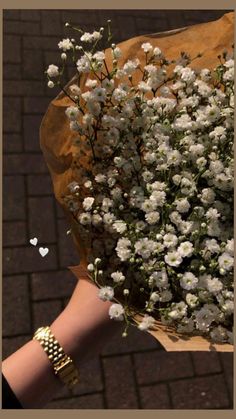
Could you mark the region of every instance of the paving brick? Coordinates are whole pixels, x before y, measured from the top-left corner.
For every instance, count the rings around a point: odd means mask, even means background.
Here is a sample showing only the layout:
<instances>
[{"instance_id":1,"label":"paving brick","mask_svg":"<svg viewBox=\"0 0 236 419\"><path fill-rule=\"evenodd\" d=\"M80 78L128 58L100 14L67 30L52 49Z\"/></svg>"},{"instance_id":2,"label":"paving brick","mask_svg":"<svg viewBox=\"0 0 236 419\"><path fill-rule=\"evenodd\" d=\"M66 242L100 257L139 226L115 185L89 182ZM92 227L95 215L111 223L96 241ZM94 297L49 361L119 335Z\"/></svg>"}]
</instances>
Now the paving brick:
<instances>
[{"instance_id":1,"label":"paving brick","mask_svg":"<svg viewBox=\"0 0 236 419\"><path fill-rule=\"evenodd\" d=\"M133 373L132 368L132 363L130 355L125 355L109 358L103 358L103 362L105 382L105 392L107 403L107 409L133 409L138 408L138 403L137 396L135 390L135 385Z\"/></svg>"},{"instance_id":2,"label":"paving brick","mask_svg":"<svg viewBox=\"0 0 236 419\"><path fill-rule=\"evenodd\" d=\"M20 11L18 10L10 10L4 9L3 12L3 17L5 21L5 19L14 20L18 20L20 15Z\"/></svg>"},{"instance_id":3,"label":"paving brick","mask_svg":"<svg viewBox=\"0 0 236 419\"><path fill-rule=\"evenodd\" d=\"M28 273L45 271L50 270L57 269L56 250L55 246L49 245L49 253L44 257L40 256L38 249L29 244L29 247L19 247L4 249L3 252L3 274L8 275L22 273Z\"/></svg>"},{"instance_id":4,"label":"paving brick","mask_svg":"<svg viewBox=\"0 0 236 419\"><path fill-rule=\"evenodd\" d=\"M21 50L20 39L18 36L12 35L4 35L3 48L3 62L10 63L20 63L21 61Z\"/></svg>"},{"instance_id":5,"label":"paving brick","mask_svg":"<svg viewBox=\"0 0 236 419\"><path fill-rule=\"evenodd\" d=\"M23 64L22 69L23 79L38 80L44 79L43 68L42 55L42 51L38 50L36 55L34 50L32 50L28 49L23 51L23 56L22 54L23 60Z\"/></svg>"},{"instance_id":6,"label":"paving brick","mask_svg":"<svg viewBox=\"0 0 236 419\"><path fill-rule=\"evenodd\" d=\"M43 115L28 115L24 116L24 140L25 150L28 151L36 151L41 152L39 136L39 133L40 125L42 121Z\"/></svg>"},{"instance_id":7,"label":"paving brick","mask_svg":"<svg viewBox=\"0 0 236 419\"><path fill-rule=\"evenodd\" d=\"M144 34L146 33L147 34L154 33L167 30L168 28L168 24L166 18L162 17L164 18L150 20L145 18L139 17L138 16L135 20L135 22L137 29L138 33Z\"/></svg>"},{"instance_id":8,"label":"paving brick","mask_svg":"<svg viewBox=\"0 0 236 419\"><path fill-rule=\"evenodd\" d=\"M103 396L100 394L90 394L92 395L81 396L65 399L53 401L47 404L44 408L47 409L103 409L104 407L103 400Z\"/></svg>"},{"instance_id":9,"label":"paving brick","mask_svg":"<svg viewBox=\"0 0 236 419\"><path fill-rule=\"evenodd\" d=\"M44 97L49 99L50 101L54 99L60 92L61 90L57 86L54 88L49 88L49 87L45 85L45 93ZM65 82L64 84L64 82L61 84L65 85L67 83ZM66 79L67 81L70 79Z\"/></svg>"},{"instance_id":10,"label":"paving brick","mask_svg":"<svg viewBox=\"0 0 236 419\"><path fill-rule=\"evenodd\" d=\"M72 390L71 392L65 385L64 387L62 387L55 393L53 399L52 397L51 402L57 401L58 399L62 399L69 398L73 397L74 394Z\"/></svg>"},{"instance_id":11,"label":"paving brick","mask_svg":"<svg viewBox=\"0 0 236 419\"><path fill-rule=\"evenodd\" d=\"M47 37L38 36L30 37L24 36L23 39L23 46L24 50L28 49L41 50L58 50L58 43L59 42L58 37L58 36L51 37L53 36Z\"/></svg>"},{"instance_id":12,"label":"paving brick","mask_svg":"<svg viewBox=\"0 0 236 419\"><path fill-rule=\"evenodd\" d=\"M139 387L140 398L142 409L170 409L171 407L168 391L167 385L165 384L159 384L157 385L147 386L143 387Z\"/></svg>"},{"instance_id":13,"label":"paving brick","mask_svg":"<svg viewBox=\"0 0 236 419\"><path fill-rule=\"evenodd\" d=\"M62 28L61 19L61 13L58 11L53 10L55 11L43 11L41 12L42 20L41 18L42 30L42 34L45 35L60 35L61 33Z\"/></svg>"},{"instance_id":14,"label":"paving brick","mask_svg":"<svg viewBox=\"0 0 236 419\"><path fill-rule=\"evenodd\" d=\"M107 343L102 352L102 355L117 354L121 353L136 352L149 349L160 348L160 346L158 343L150 334L142 332L135 327L131 326L128 331L128 336L125 338L121 337L123 328L120 329L115 335L111 337L110 341Z\"/></svg>"},{"instance_id":15,"label":"paving brick","mask_svg":"<svg viewBox=\"0 0 236 419\"><path fill-rule=\"evenodd\" d=\"M33 197L28 199L29 217L29 231L31 237L37 237L40 244L50 243L56 241L55 220L53 201L54 198L50 197Z\"/></svg>"},{"instance_id":16,"label":"paving brick","mask_svg":"<svg viewBox=\"0 0 236 419\"><path fill-rule=\"evenodd\" d=\"M14 174L25 174L44 173L48 173L48 169L44 160L43 156L40 154L26 153L28 154L9 154L3 156L3 170L5 175Z\"/></svg>"},{"instance_id":17,"label":"paving brick","mask_svg":"<svg viewBox=\"0 0 236 419\"><path fill-rule=\"evenodd\" d=\"M91 31L95 24L96 28L100 25L99 16L99 14L97 10L69 10L63 11L62 11L62 20L63 24L67 22L72 23L70 24L75 24L78 26L82 25L81 26L82 30L86 22L91 27ZM75 33L73 30L73 32L67 28L67 32L68 34Z\"/></svg>"},{"instance_id":18,"label":"paving brick","mask_svg":"<svg viewBox=\"0 0 236 419\"><path fill-rule=\"evenodd\" d=\"M205 352L197 351L191 353L193 359L195 371L197 375L201 375L205 374L221 372L221 367L219 359L219 354L216 352Z\"/></svg>"},{"instance_id":19,"label":"paving brick","mask_svg":"<svg viewBox=\"0 0 236 419\"><path fill-rule=\"evenodd\" d=\"M3 336L8 336L21 333L26 334L31 332L30 327L30 314L29 297L28 280L27 276L19 275L15 276L4 278L2 286L3 288L3 305L2 316L3 314L2 323L2 332Z\"/></svg>"},{"instance_id":20,"label":"paving brick","mask_svg":"<svg viewBox=\"0 0 236 419\"><path fill-rule=\"evenodd\" d=\"M44 114L46 111L50 101L46 98L44 97L32 96L24 99L24 113L27 114L27 113L34 114Z\"/></svg>"},{"instance_id":21,"label":"paving brick","mask_svg":"<svg viewBox=\"0 0 236 419\"><path fill-rule=\"evenodd\" d=\"M9 134L3 134L3 151L6 152L21 152L23 149L23 144L21 135L19 134L11 133L13 134L7 133Z\"/></svg>"},{"instance_id":22,"label":"paving brick","mask_svg":"<svg viewBox=\"0 0 236 419\"><path fill-rule=\"evenodd\" d=\"M189 18L193 17L199 22L205 22L209 21L216 20L222 16L224 14L230 11L231 10L213 10L215 11L209 10L194 10L196 11L189 10L188 13Z\"/></svg>"},{"instance_id":23,"label":"paving brick","mask_svg":"<svg viewBox=\"0 0 236 419\"><path fill-rule=\"evenodd\" d=\"M25 34L32 35L36 35L40 34L40 27L39 23L32 22L12 21L4 21L3 29L5 33L21 35L22 34L27 35Z\"/></svg>"},{"instance_id":24,"label":"paving brick","mask_svg":"<svg viewBox=\"0 0 236 419\"><path fill-rule=\"evenodd\" d=\"M75 395L94 393L98 392L103 391L102 374L102 372L99 357L93 359L88 361L84 364L80 366L80 381L74 388L72 392Z\"/></svg>"},{"instance_id":25,"label":"paving brick","mask_svg":"<svg viewBox=\"0 0 236 419\"><path fill-rule=\"evenodd\" d=\"M20 132L21 128L21 100L18 98L9 98L4 97L3 100L3 126L4 132Z\"/></svg>"},{"instance_id":26,"label":"paving brick","mask_svg":"<svg viewBox=\"0 0 236 419\"><path fill-rule=\"evenodd\" d=\"M220 353L221 360L223 364L225 379L226 379L230 395L232 401L233 398L233 387L234 381L233 383L234 377L234 354L232 353Z\"/></svg>"},{"instance_id":27,"label":"paving brick","mask_svg":"<svg viewBox=\"0 0 236 419\"><path fill-rule=\"evenodd\" d=\"M47 195L52 195L53 193L53 188L51 179L50 175L28 175L27 178L28 193L30 196Z\"/></svg>"},{"instance_id":28,"label":"paving brick","mask_svg":"<svg viewBox=\"0 0 236 419\"><path fill-rule=\"evenodd\" d=\"M206 377L201 377L193 378L186 380L180 380L173 382L169 384L170 388L173 406L174 409L225 409L230 407L230 405L225 386L223 377L223 373Z\"/></svg>"},{"instance_id":29,"label":"paving brick","mask_svg":"<svg viewBox=\"0 0 236 419\"><path fill-rule=\"evenodd\" d=\"M116 26L113 22L112 26L113 30L112 28L113 31L118 24L118 27L122 28L122 30L120 33L120 34L121 35L117 34L121 39L122 40L127 39L130 37L136 36L137 32L136 27L136 19L132 16L118 16L116 20Z\"/></svg>"},{"instance_id":30,"label":"paving brick","mask_svg":"<svg viewBox=\"0 0 236 419\"><path fill-rule=\"evenodd\" d=\"M58 202L57 200L56 203L56 208L57 218L61 218L65 219L65 214L61 206Z\"/></svg>"},{"instance_id":31,"label":"paving brick","mask_svg":"<svg viewBox=\"0 0 236 419\"><path fill-rule=\"evenodd\" d=\"M58 219L57 222L59 234L59 239L58 243L59 247L60 263L60 267L63 268L65 267L79 264L79 256L72 238L71 235L67 235L66 233L70 228L70 226L66 219Z\"/></svg>"},{"instance_id":32,"label":"paving brick","mask_svg":"<svg viewBox=\"0 0 236 419\"><path fill-rule=\"evenodd\" d=\"M33 326L34 330L42 326L46 326L49 325L58 317L62 310L61 301L59 300L51 300L49 303L48 301L42 302L34 302L32 306L33 308Z\"/></svg>"},{"instance_id":33,"label":"paving brick","mask_svg":"<svg viewBox=\"0 0 236 419\"><path fill-rule=\"evenodd\" d=\"M15 337L3 338L2 341L2 358L3 360L15 352L32 339L32 335L30 334L28 335L24 335Z\"/></svg>"},{"instance_id":34,"label":"paving brick","mask_svg":"<svg viewBox=\"0 0 236 419\"><path fill-rule=\"evenodd\" d=\"M45 84L43 81L29 80L22 80L19 84L19 81L11 80L4 80L3 83L3 95L6 96L22 96L26 97L31 96L44 96Z\"/></svg>"},{"instance_id":35,"label":"paving brick","mask_svg":"<svg viewBox=\"0 0 236 419\"><path fill-rule=\"evenodd\" d=\"M27 239L26 234L26 222L22 222L18 221L20 222L3 222L2 239L3 247L8 246L14 246L19 245L26 244Z\"/></svg>"},{"instance_id":36,"label":"paving brick","mask_svg":"<svg viewBox=\"0 0 236 419\"><path fill-rule=\"evenodd\" d=\"M5 79L20 80L21 78L21 66L18 64L4 64L3 69L3 78Z\"/></svg>"},{"instance_id":37,"label":"paving brick","mask_svg":"<svg viewBox=\"0 0 236 419\"><path fill-rule=\"evenodd\" d=\"M176 10L172 10L166 15L166 19L168 28L173 29L188 26L188 24L185 19L185 17L182 11L183 10L175 11Z\"/></svg>"},{"instance_id":38,"label":"paving brick","mask_svg":"<svg viewBox=\"0 0 236 419\"><path fill-rule=\"evenodd\" d=\"M3 179L3 220L25 220L26 218L25 209L25 205L24 201L25 197L24 182L23 176L4 176Z\"/></svg>"},{"instance_id":39,"label":"paving brick","mask_svg":"<svg viewBox=\"0 0 236 419\"><path fill-rule=\"evenodd\" d=\"M21 20L26 21L39 21L40 19L40 11L38 10L29 10L25 9L20 11L20 16Z\"/></svg>"},{"instance_id":40,"label":"paving brick","mask_svg":"<svg viewBox=\"0 0 236 419\"><path fill-rule=\"evenodd\" d=\"M77 283L77 280L73 274L68 270L63 270L63 271L35 273L32 274L32 296L33 300L37 300L47 298L63 298L71 295Z\"/></svg>"},{"instance_id":41,"label":"paving brick","mask_svg":"<svg viewBox=\"0 0 236 419\"><path fill-rule=\"evenodd\" d=\"M168 352L159 350L146 353L139 353L134 355L135 368L138 384L148 384L153 382L164 381L185 377L190 377L194 375L194 373L191 362L190 355L188 352Z\"/></svg>"},{"instance_id":42,"label":"paving brick","mask_svg":"<svg viewBox=\"0 0 236 419\"><path fill-rule=\"evenodd\" d=\"M47 68L50 64L54 64L60 66L62 61L60 57L60 54L59 49L55 51L44 51L44 58L45 66L44 70L48 69ZM50 89L51 91L55 91L55 89Z\"/></svg>"}]
</instances>

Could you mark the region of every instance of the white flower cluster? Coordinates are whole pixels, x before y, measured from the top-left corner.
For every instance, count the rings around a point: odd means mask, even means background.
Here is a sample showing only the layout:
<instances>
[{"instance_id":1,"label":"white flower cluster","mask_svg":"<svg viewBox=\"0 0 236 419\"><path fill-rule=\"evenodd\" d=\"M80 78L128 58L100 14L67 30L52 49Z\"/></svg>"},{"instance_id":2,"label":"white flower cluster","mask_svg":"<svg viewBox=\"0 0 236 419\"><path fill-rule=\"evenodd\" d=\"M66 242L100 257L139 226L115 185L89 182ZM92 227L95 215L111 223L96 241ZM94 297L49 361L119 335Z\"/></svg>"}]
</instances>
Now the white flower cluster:
<instances>
[{"instance_id":1,"label":"white flower cluster","mask_svg":"<svg viewBox=\"0 0 236 419\"><path fill-rule=\"evenodd\" d=\"M192 59L180 59L173 71L173 79L167 82L168 62L159 47L148 42L142 44L139 58L128 59L122 66L118 66L118 60L123 51L113 43L111 49L113 67L108 69L104 52L91 49L84 52L76 62L78 73L88 73L85 90L76 85L71 85L71 93L76 94L77 102L65 109L71 129L78 132L78 167L75 177L79 191L75 184L70 185L70 193L65 199L78 222L79 228L85 237L90 237L91 249L89 269L91 276L100 288L99 297L103 300L117 301L111 306L109 313L111 318L129 321L134 306L145 315L138 328L145 331L153 326L155 319L161 319L181 333L205 334L215 341L232 342L233 318L233 269L234 255L233 224L233 177L234 81L233 77L234 61L231 55L225 56L225 62L211 70L204 68L199 72L188 66ZM101 39L103 31L84 33L79 40L91 44ZM80 162L80 156L90 153L90 172ZM58 76L58 68L52 64L47 71L50 77ZM62 40L59 47L65 50L71 48L71 40ZM133 74L141 76L135 86L132 80ZM143 53L145 64L142 70L140 61ZM99 268L94 262L99 256L101 260Z\"/></svg>"}]
</instances>

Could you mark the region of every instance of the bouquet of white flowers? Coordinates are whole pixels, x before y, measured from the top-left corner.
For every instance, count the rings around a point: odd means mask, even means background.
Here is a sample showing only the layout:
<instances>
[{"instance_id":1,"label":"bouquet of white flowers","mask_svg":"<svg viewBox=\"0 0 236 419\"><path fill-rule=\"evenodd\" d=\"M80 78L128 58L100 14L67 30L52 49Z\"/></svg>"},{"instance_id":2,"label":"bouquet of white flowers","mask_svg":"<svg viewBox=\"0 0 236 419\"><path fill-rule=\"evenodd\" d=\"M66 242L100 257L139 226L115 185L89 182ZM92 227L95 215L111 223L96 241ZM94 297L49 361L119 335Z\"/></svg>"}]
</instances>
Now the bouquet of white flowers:
<instances>
[{"instance_id":1,"label":"bouquet of white flowers","mask_svg":"<svg viewBox=\"0 0 236 419\"><path fill-rule=\"evenodd\" d=\"M212 71L206 68L195 70L189 67L193 60L186 51L181 53L177 61L169 60L160 49L147 42L140 45L146 62L142 68L139 58L128 59L121 67L118 62L123 51L113 43L108 51L111 57L112 67L107 66L105 51L98 47L105 34L104 28L89 34L67 23L68 27L80 34L80 45L72 38L63 39L58 45L62 52L62 67L51 64L46 71L49 87L59 86L73 103L65 109L69 125L74 134L74 180L67 185L68 191L62 198L72 214L84 243L90 249L87 268L90 278L99 288L99 298L113 301L109 311L110 318L125 321L123 336L127 335L128 325L137 323L134 319L137 313L142 316L138 324L139 330L152 330L159 321L182 335L207 337L213 342L233 343L233 273L234 251L233 228L233 162L234 106L234 63L233 52L224 51L219 57L219 65ZM65 89L61 82L67 60L70 55L77 71L78 82ZM80 85L80 76L87 74L85 85ZM107 26L109 43L112 37L109 20Z\"/></svg>"}]
</instances>

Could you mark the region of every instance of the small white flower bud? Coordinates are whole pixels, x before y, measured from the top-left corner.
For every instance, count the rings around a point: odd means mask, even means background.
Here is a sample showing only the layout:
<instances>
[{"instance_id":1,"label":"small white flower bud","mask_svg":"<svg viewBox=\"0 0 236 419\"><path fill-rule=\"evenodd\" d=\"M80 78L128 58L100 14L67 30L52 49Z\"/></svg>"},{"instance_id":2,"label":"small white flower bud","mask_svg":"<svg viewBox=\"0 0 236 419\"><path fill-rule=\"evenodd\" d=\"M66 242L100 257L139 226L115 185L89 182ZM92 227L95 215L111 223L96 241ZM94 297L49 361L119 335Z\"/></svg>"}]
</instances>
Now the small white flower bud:
<instances>
[{"instance_id":1,"label":"small white flower bud","mask_svg":"<svg viewBox=\"0 0 236 419\"><path fill-rule=\"evenodd\" d=\"M71 26L70 25L67 21L65 24L65 27Z\"/></svg>"},{"instance_id":2,"label":"small white flower bud","mask_svg":"<svg viewBox=\"0 0 236 419\"><path fill-rule=\"evenodd\" d=\"M61 59L64 60L68 59L67 58L67 54L66 53L62 53L61 55Z\"/></svg>"},{"instance_id":3,"label":"small white flower bud","mask_svg":"<svg viewBox=\"0 0 236 419\"><path fill-rule=\"evenodd\" d=\"M91 262L91 264L89 264L88 263L87 268L89 272L93 272L94 270L94 266Z\"/></svg>"},{"instance_id":4,"label":"small white flower bud","mask_svg":"<svg viewBox=\"0 0 236 419\"><path fill-rule=\"evenodd\" d=\"M100 258L96 258L94 262L96 265L100 263L101 261L101 259Z\"/></svg>"},{"instance_id":5,"label":"small white flower bud","mask_svg":"<svg viewBox=\"0 0 236 419\"><path fill-rule=\"evenodd\" d=\"M129 295L129 289L124 289L123 292L124 295Z\"/></svg>"},{"instance_id":6,"label":"small white flower bud","mask_svg":"<svg viewBox=\"0 0 236 419\"><path fill-rule=\"evenodd\" d=\"M55 85L53 81L49 81L47 85L48 85L49 88L53 88Z\"/></svg>"}]
</instances>

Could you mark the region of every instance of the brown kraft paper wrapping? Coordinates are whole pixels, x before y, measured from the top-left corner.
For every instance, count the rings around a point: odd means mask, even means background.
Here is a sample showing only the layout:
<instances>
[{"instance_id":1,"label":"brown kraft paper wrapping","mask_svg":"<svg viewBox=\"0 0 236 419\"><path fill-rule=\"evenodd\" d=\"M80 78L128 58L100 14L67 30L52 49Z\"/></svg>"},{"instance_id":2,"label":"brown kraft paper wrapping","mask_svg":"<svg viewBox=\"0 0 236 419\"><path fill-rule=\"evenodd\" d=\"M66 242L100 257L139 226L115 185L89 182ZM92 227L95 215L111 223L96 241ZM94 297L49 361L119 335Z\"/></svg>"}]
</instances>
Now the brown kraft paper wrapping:
<instances>
[{"instance_id":1,"label":"brown kraft paper wrapping","mask_svg":"<svg viewBox=\"0 0 236 419\"><path fill-rule=\"evenodd\" d=\"M67 185L75 179L74 170L74 162L73 153L77 150L71 141L77 134L70 130L68 119L65 113L67 107L74 104L62 90L50 103L41 123L40 130L40 146L52 180L55 197L62 208L69 223L73 240L78 251L80 259L80 265L68 267L79 278L85 278L89 280L87 269L87 259L90 247L88 243L85 243L80 234L77 223L63 201L61 196L68 194ZM120 67L129 59L139 58L141 65L144 65L144 56L140 47L145 42L149 42L155 47L159 47L168 59L178 59L181 51L188 53L192 59L200 52L203 56L195 59L189 66L195 69L202 68L214 69L219 63L217 56L225 49L231 53L234 40L234 12L229 12L216 21L204 23L164 32L144 35L132 38L118 44L122 52L122 56L119 61ZM213 351L233 351L233 345L227 344L214 344L205 338L198 336L189 337L178 334L169 327L163 325L157 321L155 329L148 331L169 351ZM92 74L83 74L80 83L81 90L85 91L85 84L87 77L93 78ZM106 61L109 70L112 64L111 60L110 47L106 51ZM76 75L65 85L65 90L78 79ZM88 166L86 156L78 162L84 167ZM134 320L138 322L142 316L136 316ZM134 75L134 85L137 81Z\"/></svg>"}]
</instances>

